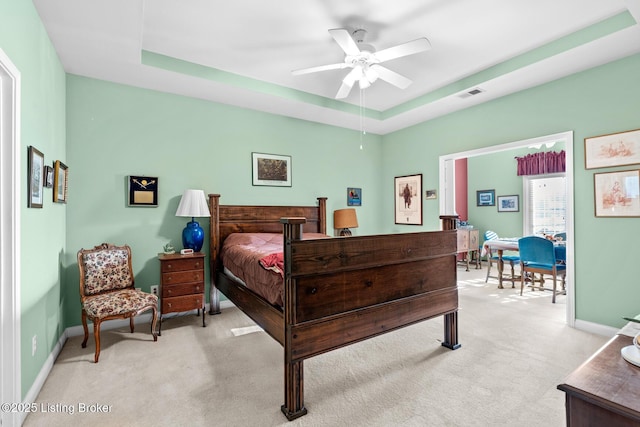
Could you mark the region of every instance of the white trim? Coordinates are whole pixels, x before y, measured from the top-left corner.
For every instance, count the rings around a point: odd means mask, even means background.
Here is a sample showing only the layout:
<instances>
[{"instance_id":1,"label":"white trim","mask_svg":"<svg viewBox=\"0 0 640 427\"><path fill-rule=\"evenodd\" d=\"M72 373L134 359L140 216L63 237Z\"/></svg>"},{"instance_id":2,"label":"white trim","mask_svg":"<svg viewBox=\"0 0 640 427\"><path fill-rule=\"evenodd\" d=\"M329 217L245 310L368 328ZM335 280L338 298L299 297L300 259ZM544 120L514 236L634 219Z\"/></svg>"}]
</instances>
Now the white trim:
<instances>
[{"instance_id":1,"label":"white trim","mask_svg":"<svg viewBox=\"0 0 640 427\"><path fill-rule=\"evenodd\" d=\"M0 376L2 380L0 387L0 402L17 403L21 401L20 320L20 205L20 190L21 186L20 173L20 146L21 78L18 70L1 48L0 50L0 130L0 212ZM0 412L0 425L5 426L20 425L18 413Z\"/></svg>"},{"instance_id":2,"label":"white trim","mask_svg":"<svg viewBox=\"0 0 640 427\"><path fill-rule=\"evenodd\" d=\"M445 178L453 172L446 170L448 165L454 164L450 160L472 157L542 144L561 141L565 142L567 189L567 219L566 223L567 231L567 276L566 280L567 302L566 322L570 327L575 327L575 288L574 233L574 194L573 149L574 143L572 130L565 132L518 141L461 152L444 155L439 157L440 204L440 212L447 214L445 209L444 200L452 199L455 193L452 181Z\"/></svg>"},{"instance_id":3,"label":"white trim","mask_svg":"<svg viewBox=\"0 0 640 427\"><path fill-rule=\"evenodd\" d=\"M575 328L581 330L599 335L608 337L612 337L621 331L619 330L621 329L599 324L577 319L575 322Z\"/></svg>"}]
</instances>

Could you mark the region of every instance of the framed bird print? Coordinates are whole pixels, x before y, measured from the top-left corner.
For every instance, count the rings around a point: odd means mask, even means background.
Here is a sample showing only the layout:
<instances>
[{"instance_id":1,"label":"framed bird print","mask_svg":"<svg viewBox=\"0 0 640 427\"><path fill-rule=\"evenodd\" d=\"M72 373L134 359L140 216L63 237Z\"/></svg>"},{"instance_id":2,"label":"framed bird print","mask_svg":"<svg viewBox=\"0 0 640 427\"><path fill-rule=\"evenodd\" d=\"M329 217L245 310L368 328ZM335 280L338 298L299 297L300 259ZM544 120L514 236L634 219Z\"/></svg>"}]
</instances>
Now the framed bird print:
<instances>
[{"instance_id":1,"label":"framed bird print","mask_svg":"<svg viewBox=\"0 0 640 427\"><path fill-rule=\"evenodd\" d=\"M153 207L158 207L158 177L136 176L132 175L128 177L128 206Z\"/></svg>"}]
</instances>

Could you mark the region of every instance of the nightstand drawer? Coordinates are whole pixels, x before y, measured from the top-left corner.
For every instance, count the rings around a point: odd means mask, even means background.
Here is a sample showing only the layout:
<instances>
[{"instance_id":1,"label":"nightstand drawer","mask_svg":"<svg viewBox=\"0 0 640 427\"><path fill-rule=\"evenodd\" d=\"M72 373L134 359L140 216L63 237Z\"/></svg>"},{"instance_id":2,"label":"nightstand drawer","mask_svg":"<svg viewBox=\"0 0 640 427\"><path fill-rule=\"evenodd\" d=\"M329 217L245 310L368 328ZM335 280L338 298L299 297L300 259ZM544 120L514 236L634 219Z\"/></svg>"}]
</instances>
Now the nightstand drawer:
<instances>
[{"instance_id":1,"label":"nightstand drawer","mask_svg":"<svg viewBox=\"0 0 640 427\"><path fill-rule=\"evenodd\" d=\"M162 273L178 271L193 270L199 270L204 268L204 262L203 258L184 258L182 259L172 259L161 263L161 271Z\"/></svg>"},{"instance_id":2,"label":"nightstand drawer","mask_svg":"<svg viewBox=\"0 0 640 427\"><path fill-rule=\"evenodd\" d=\"M164 285L178 283L182 283L195 282L203 284L204 282L204 272L201 270L192 270L190 271L176 271L168 273L162 273L162 284Z\"/></svg>"},{"instance_id":3,"label":"nightstand drawer","mask_svg":"<svg viewBox=\"0 0 640 427\"><path fill-rule=\"evenodd\" d=\"M162 313L179 312L191 310L196 309L202 309L204 305L203 302L204 294L198 295L189 295L176 297L166 298L162 298Z\"/></svg>"},{"instance_id":4,"label":"nightstand drawer","mask_svg":"<svg viewBox=\"0 0 640 427\"><path fill-rule=\"evenodd\" d=\"M166 285L162 286L162 298L166 298L179 296L184 295L200 294L204 293L205 288L203 283L179 283L181 284Z\"/></svg>"}]
</instances>

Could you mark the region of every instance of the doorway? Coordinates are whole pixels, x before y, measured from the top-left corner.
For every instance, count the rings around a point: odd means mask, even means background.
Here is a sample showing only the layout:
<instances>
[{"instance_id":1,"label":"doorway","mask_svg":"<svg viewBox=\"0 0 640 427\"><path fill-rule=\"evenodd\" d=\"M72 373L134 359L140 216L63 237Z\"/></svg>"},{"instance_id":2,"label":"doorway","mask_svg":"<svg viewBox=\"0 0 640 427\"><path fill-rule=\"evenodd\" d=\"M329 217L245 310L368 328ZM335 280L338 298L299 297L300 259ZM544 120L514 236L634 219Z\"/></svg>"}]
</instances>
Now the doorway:
<instances>
[{"instance_id":1,"label":"doorway","mask_svg":"<svg viewBox=\"0 0 640 427\"><path fill-rule=\"evenodd\" d=\"M575 273L574 250L574 242L573 181L573 130L560 133L502 144L484 148L440 156L439 163L440 200L440 212L445 215L455 214L455 160L529 147L544 145L551 146L555 143L560 142L564 143L566 158L566 174L567 198L566 203L567 259L566 293L567 295L566 322L570 327L575 327L575 292L574 283Z\"/></svg>"},{"instance_id":2,"label":"doorway","mask_svg":"<svg viewBox=\"0 0 640 427\"><path fill-rule=\"evenodd\" d=\"M20 73L1 48L0 51L0 376L2 380L0 387L0 402L21 403L20 326L20 187ZM0 425L5 426L20 425L20 413L0 411Z\"/></svg>"}]
</instances>

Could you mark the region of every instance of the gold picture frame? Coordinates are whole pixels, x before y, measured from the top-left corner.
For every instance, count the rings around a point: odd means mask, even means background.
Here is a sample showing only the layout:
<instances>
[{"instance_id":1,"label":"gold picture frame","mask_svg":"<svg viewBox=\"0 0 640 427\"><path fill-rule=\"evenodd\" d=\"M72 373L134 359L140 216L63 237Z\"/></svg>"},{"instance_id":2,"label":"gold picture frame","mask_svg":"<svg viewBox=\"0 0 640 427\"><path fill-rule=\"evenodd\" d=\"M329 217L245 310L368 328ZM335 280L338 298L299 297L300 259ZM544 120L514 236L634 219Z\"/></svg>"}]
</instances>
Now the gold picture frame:
<instances>
[{"instance_id":1,"label":"gold picture frame","mask_svg":"<svg viewBox=\"0 0 640 427\"><path fill-rule=\"evenodd\" d=\"M58 203L67 203L68 189L68 168L65 164L58 160L56 160L54 164L53 183L53 202Z\"/></svg>"},{"instance_id":2,"label":"gold picture frame","mask_svg":"<svg viewBox=\"0 0 640 427\"><path fill-rule=\"evenodd\" d=\"M636 129L623 132L597 136L584 139L585 151L585 169L592 169L640 164L640 129Z\"/></svg>"},{"instance_id":3,"label":"gold picture frame","mask_svg":"<svg viewBox=\"0 0 640 427\"><path fill-rule=\"evenodd\" d=\"M594 191L595 213L595 217L640 217L640 170L628 170L624 171L601 173L594 173Z\"/></svg>"}]
</instances>

